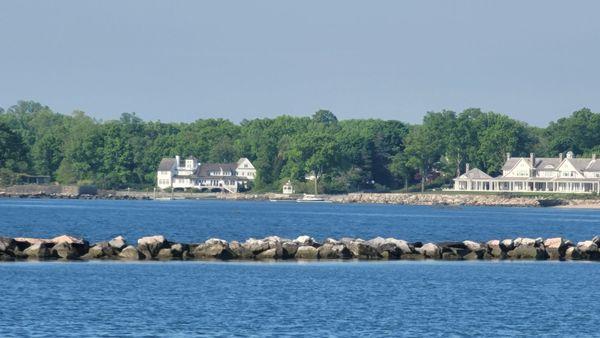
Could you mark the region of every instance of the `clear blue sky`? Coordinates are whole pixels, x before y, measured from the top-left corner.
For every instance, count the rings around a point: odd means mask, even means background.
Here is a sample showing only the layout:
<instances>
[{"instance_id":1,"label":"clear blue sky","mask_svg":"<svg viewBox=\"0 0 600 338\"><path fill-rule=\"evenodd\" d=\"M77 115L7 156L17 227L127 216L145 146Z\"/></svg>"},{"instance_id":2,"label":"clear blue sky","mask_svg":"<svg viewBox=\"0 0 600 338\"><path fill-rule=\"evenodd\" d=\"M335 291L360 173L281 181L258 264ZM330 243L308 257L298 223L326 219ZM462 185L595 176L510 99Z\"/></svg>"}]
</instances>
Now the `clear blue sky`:
<instances>
[{"instance_id":1,"label":"clear blue sky","mask_svg":"<svg viewBox=\"0 0 600 338\"><path fill-rule=\"evenodd\" d=\"M535 125L542 126L581 107L600 110L600 2L596 1L251 1L58 1L1 1L0 6L0 106L6 108L22 99L37 100L64 114L79 108L101 119L117 118L122 112L136 112L144 119L168 121L187 121L209 117L223 117L235 120L284 114L307 115L321 108L332 110L339 118L379 118L418 122L426 111L475 107L501 112Z\"/></svg>"}]
</instances>

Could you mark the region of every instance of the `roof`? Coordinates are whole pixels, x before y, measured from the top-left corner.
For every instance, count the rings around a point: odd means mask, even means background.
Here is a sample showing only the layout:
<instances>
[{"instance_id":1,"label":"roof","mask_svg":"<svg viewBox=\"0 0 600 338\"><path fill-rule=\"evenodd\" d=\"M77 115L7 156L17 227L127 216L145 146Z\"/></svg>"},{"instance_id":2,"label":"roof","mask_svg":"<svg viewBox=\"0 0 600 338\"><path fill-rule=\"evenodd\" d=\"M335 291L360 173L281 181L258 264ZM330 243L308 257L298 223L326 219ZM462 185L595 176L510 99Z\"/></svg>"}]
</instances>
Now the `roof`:
<instances>
[{"instance_id":1,"label":"roof","mask_svg":"<svg viewBox=\"0 0 600 338\"><path fill-rule=\"evenodd\" d=\"M554 170L560 165L561 161L559 158L548 158L542 157L540 158L535 158L535 168L538 170ZM531 160L527 159L528 163Z\"/></svg>"},{"instance_id":2,"label":"roof","mask_svg":"<svg viewBox=\"0 0 600 338\"><path fill-rule=\"evenodd\" d=\"M487 174L479 169L477 168L473 168L462 175L458 178L465 179L491 179L492 177Z\"/></svg>"},{"instance_id":3,"label":"roof","mask_svg":"<svg viewBox=\"0 0 600 338\"><path fill-rule=\"evenodd\" d=\"M517 163L521 158L512 158L512 157L508 159L507 160L503 166L502 169L503 171L507 171L512 169Z\"/></svg>"},{"instance_id":4,"label":"roof","mask_svg":"<svg viewBox=\"0 0 600 338\"><path fill-rule=\"evenodd\" d=\"M224 171L230 171L233 173L236 171L237 167L237 163L203 163L198 167L197 174L199 176L211 176L208 174L212 171L220 171L221 169Z\"/></svg>"},{"instance_id":5,"label":"roof","mask_svg":"<svg viewBox=\"0 0 600 338\"><path fill-rule=\"evenodd\" d=\"M583 171L587 168L591 161L591 159L579 158L567 158L566 161L569 161L579 172Z\"/></svg>"},{"instance_id":6,"label":"roof","mask_svg":"<svg viewBox=\"0 0 600 338\"><path fill-rule=\"evenodd\" d=\"M565 158L562 160L556 157L535 157L535 163L534 168L539 171L542 170L556 170L563 161L569 161L579 172L586 171L600 171L600 161L589 158ZM527 163L531 165L531 161L530 158L518 157L520 158L509 158L504 164L502 168L503 171L508 171L514 168L517 163L522 159Z\"/></svg>"},{"instance_id":7,"label":"roof","mask_svg":"<svg viewBox=\"0 0 600 338\"><path fill-rule=\"evenodd\" d=\"M600 171L600 160L593 160L587 165L589 166L585 169L588 171Z\"/></svg>"},{"instance_id":8,"label":"roof","mask_svg":"<svg viewBox=\"0 0 600 338\"><path fill-rule=\"evenodd\" d=\"M163 158L160 163L158 167L158 171L170 171L173 167L175 165L176 159L174 158Z\"/></svg>"}]
</instances>

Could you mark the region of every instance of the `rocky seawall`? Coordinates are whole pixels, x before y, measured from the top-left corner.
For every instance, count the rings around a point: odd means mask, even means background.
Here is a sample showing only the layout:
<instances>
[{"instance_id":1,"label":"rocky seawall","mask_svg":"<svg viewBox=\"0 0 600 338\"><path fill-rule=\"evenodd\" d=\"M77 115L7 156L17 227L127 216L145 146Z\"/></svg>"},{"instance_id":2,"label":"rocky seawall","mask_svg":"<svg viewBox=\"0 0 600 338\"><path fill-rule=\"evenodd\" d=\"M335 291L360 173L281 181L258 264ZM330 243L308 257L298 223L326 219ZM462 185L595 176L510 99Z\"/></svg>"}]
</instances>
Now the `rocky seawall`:
<instances>
[{"instance_id":1,"label":"rocky seawall","mask_svg":"<svg viewBox=\"0 0 600 338\"><path fill-rule=\"evenodd\" d=\"M295 239L288 239L272 236L261 239L250 238L243 242L234 241L228 242L221 239L213 238L201 243L183 243L173 242L160 235L139 238L134 245L121 236L102 242L91 244L86 240L66 235L62 235L51 239L0 237L0 261L37 260L118 260L127 261L150 260L345 260L353 259L366 260L421 260L425 259L444 260L581 260L600 261L600 235L590 240L575 243L563 238L519 238L478 242L472 241L428 243L403 241L399 239L378 237L368 240L349 238L335 239L329 238L319 242L308 236L300 236Z\"/></svg>"},{"instance_id":2,"label":"rocky seawall","mask_svg":"<svg viewBox=\"0 0 600 338\"><path fill-rule=\"evenodd\" d=\"M539 199L528 197L519 197L498 195L486 194L454 194L418 193L352 193L347 195L331 196L331 201L342 203L374 203L395 204L418 205L437 205L460 206L519 206L536 207L541 205Z\"/></svg>"}]
</instances>

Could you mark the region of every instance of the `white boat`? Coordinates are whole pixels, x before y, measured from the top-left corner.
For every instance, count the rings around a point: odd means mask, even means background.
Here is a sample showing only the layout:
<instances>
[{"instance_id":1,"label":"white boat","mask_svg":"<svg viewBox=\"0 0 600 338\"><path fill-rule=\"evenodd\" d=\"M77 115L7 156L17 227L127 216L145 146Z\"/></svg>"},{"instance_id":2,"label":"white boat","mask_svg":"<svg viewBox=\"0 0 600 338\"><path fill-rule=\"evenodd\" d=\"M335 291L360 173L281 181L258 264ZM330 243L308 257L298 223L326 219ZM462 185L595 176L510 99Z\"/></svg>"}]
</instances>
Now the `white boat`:
<instances>
[{"instance_id":1,"label":"white boat","mask_svg":"<svg viewBox=\"0 0 600 338\"><path fill-rule=\"evenodd\" d=\"M316 202L329 203L332 201L326 200L324 198L309 194L303 194L305 195L301 198L296 200L298 202Z\"/></svg>"}]
</instances>

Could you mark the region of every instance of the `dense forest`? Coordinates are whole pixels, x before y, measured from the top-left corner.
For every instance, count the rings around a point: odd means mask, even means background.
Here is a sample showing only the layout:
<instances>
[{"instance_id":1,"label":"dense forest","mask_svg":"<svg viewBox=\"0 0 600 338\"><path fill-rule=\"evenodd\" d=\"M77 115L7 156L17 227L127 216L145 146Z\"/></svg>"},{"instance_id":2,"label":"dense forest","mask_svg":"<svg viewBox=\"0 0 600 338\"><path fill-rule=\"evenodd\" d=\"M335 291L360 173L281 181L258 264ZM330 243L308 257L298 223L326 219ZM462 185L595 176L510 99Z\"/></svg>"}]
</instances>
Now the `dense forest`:
<instances>
[{"instance_id":1,"label":"dense forest","mask_svg":"<svg viewBox=\"0 0 600 338\"><path fill-rule=\"evenodd\" d=\"M25 175L48 175L54 181L65 184L78 183L96 184L99 188L147 188L154 185L156 167L162 157L194 155L204 162L236 161L240 156L248 157L256 167L258 176L254 184L254 191L279 190L282 183L290 179L302 190L306 189L305 174L318 173L321 191L331 193L355 191L381 191L437 187L449 184L459 171L464 171L466 163L492 174L499 172L507 152L519 157L534 152L539 156L553 156L570 150L579 155L600 152L600 115L587 109L581 109L542 128L534 127L498 113L471 109L458 113L447 110L427 113L420 125L411 125L399 121L374 119L338 120L332 112L321 110L308 117L281 116L274 118L245 120L238 124L224 119L202 119L189 123L166 123L155 121L144 121L133 113L123 113L119 120L99 121L78 110L69 115L60 114L37 102L21 101L14 106L0 110L0 185L16 184Z\"/></svg>"}]
</instances>

